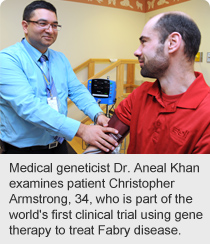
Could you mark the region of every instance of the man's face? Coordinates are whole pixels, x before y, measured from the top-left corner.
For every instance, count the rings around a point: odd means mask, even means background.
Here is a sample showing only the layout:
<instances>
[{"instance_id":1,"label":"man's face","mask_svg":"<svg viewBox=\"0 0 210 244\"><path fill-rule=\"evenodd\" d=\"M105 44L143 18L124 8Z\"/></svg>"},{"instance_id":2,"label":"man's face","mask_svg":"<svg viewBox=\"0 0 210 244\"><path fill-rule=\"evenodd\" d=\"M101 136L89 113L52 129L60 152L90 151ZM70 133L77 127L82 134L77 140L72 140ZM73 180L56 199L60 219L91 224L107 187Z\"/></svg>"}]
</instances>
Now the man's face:
<instances>
[{"instance_id":1,"label":"man's face","mask_svg":"<svg viewBox=\"0 0 210 244\"><path fill-rule=\"evenodd\" d=\"M51 25L48 29L41 28L38 24L30 22L24 21L22 23L23 27L26 37L27 41L34 47L40 51L42 53L46 52L47 48L53 44L57 38L57 34L58 34L57 30L54 30ZM29 21L40 21L51 24L56 24L57 22L58 24L56 15L54 12L44 9L37 9L33 11L33 14Z\"/></svg>"},{"instance_id":2,"label":"man's face","mask_svg":"<svg viewBox=\"0 0 210 244\"><path fill-rule=\"evenodd\" d=\"M159 41L160 38L158 32L153 29L152 27L153 23L148 22L145 26L141 35L140 40L141 44L134 54L138 59L140 64L141 70L141 74L143 77L156 78L158 79L162 77L168 68L169 66L169 57L168 57L166 52L165 51L165 44L161 44Z\"/></svg>"}]
</instances>

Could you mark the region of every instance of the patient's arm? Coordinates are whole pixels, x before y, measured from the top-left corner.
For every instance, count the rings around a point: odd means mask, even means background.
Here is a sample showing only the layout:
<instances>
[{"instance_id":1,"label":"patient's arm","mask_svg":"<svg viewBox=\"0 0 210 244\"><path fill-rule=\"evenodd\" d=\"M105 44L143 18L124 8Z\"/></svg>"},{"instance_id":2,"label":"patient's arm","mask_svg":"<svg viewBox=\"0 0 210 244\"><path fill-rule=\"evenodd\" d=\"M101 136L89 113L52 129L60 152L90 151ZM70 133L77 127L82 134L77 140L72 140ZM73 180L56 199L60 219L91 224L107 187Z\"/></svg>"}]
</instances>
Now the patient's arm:
<instances>
[{"instance_id":1,"label":"patient's arm","mask_svg":"<svg viewBox=\"0 0 210 244\"><path fill-rule=\"evenodd\" d=\"M108 133L107 134L113 138L120 144L127 135L129 132L129 126L128 126L118 119L117 114L116 116L115 112L111 118L108 123L108 127L111 127L117 129L119 133L118 134ZM90 145L85 151L84 154L105 154L105 152L101 151L101 150L94 146Z\"/></svg>"},{"instance_id":2,"label":"patient's arm","mask_svg":"<svg viewBox=\"0 0 210 244\"><path fill-rule=\"evenodd\" d=\"M102 151L96 147L91 145L89 145L85 151L84 150L83 154L106 154L104 153L106 152Z\"/></svg>"}]
</instances>

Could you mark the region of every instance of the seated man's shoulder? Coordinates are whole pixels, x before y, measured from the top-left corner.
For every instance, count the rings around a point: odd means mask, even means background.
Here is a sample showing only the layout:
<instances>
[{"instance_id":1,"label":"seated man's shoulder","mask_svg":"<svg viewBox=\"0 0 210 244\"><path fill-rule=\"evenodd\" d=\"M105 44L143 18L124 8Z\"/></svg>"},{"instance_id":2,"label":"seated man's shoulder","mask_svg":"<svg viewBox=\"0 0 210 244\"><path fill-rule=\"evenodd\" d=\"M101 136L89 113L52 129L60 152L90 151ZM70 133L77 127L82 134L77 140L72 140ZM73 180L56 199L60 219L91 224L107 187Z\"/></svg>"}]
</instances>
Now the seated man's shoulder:
<instances>
[{"instance_id":1,"label":"seated man's shoulder","mask_svg":"<svg viewBox=\"0 0 210 244\"><path fill-rule=\"evenodd\" d=\"M204 98L199 107L202 109L204 109L210 116L210 89L209 87L209 91L206 97Z\"/></svg>"}]
</instances>

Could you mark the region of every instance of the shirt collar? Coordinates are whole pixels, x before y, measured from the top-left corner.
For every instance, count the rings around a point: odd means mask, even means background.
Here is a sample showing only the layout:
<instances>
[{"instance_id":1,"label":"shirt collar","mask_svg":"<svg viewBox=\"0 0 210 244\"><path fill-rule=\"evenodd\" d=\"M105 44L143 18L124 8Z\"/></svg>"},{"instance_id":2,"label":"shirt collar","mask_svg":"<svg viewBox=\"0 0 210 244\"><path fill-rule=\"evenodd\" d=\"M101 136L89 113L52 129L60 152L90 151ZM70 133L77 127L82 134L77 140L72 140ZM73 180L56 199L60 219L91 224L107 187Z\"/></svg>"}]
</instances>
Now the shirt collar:
<instances>
[{"instance_id":1,"label":"shirt collar","mask_svg":"<svg viewBox=\"0 0 210 244\"><path fill-rule=\"evenodd\" d=\"M32 58L36 63L40 58L42 54L42 53L35 48L31 45L30 44L26 39L27 38L23 38L22 41L23 43L24 41L24 45L26 45L28 51L29 51ZM47 51L43 54L46 55L49 60L49 51L47 48Z\"/></svg>"},{"instance_id":2,"label":"shirt collar","mask_svg":"<svg viewBox=\"0 0 210 244\"><path fill-rule=\"evenodd\" d=\"M204 79L203 74L199 72L195 72L196 79L194 81L180 99L177 104L177 107L180 107L192 109L196 109L198 106L210 91L210 88L206 83ZM154 96L159 103L162 104L161 94L160 85L158 80L156 80L151 88L149 89L148 94Z\"/></svg>"}]
</instances>

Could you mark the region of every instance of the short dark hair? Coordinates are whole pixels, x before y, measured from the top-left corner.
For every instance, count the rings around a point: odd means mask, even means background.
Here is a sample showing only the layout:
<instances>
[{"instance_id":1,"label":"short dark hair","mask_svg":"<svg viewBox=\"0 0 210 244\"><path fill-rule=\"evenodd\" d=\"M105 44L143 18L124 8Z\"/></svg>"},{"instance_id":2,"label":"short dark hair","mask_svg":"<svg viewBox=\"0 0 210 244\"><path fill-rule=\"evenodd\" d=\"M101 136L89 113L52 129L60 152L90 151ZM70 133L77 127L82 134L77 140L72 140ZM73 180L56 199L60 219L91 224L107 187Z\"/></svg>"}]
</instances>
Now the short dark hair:
<instances>
[{"instance_id":1,"label":"short dark hair","mask_svg":"<svg viewBox=\"0 0 210 244\"><path fill-rule=\"evenodd\" d=\"M164 43L167 38L171 33L176 32L180 33L185 44L184 50L184 54L185 54L189 61L193 61L199 49L200 44L201 40L201 34L199 29L195 22L187 16L183 14L175 13L167 13L162 16L157 22L154 27L160 34L160 43Z\"/></svg>"},{"instance_id":2,"label":"short dark hair","mask_svg":"<svg viewBox=\"0 0 210 244\"><path fill-rule=\"evenodd\" d=\"M50 3L43 0L39 0L41 1L34 1L25 7L23 14L23 20L30 20L30 19L33 15L33 11L37 9L46 9L51 11L55 13L57 17L57 15L56 8Z\"/></svg>"}]
</instances>

